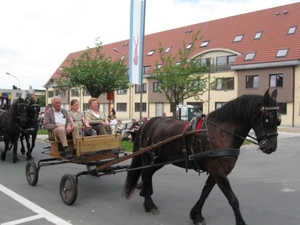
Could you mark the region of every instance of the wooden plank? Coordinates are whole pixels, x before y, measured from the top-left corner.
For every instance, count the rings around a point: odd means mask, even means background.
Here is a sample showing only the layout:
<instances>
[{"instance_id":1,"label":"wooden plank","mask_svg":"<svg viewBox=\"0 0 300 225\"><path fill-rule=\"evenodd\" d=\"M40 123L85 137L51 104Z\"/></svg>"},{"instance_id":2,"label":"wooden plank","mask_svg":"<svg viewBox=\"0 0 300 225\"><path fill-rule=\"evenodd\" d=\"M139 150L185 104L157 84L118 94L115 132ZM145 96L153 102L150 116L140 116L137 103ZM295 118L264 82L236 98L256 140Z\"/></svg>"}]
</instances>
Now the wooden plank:
<instances>
[{"instance_id":1,"label":"wooden plank","mask_svg":"<svg viewBox=\"0 0 300 225\"><path fill-rule=\"evenodd\" d=\"M54 141L50 142L51 144L51 151L50 149L49 155L52 157L58 158L62 158L60 154L59 153L59 149L62 148L63 148L60 141ZM71 153L73 153L74 147L73 142L72 140L68 140L68 146Z\"/></svg>"},{"instance_id":2,"label":"wooden plank","mask_svg":"<svg viewBox=\"0 0 300 225\"><path fill-rule=\"evenodd\" d=\"M102 135L92 136L81 138L77 138L76 141L76 156L80 156L87 153L102 151L102 150L117 149L121 148L121 139L120 134L116 135L114 134L110 134L112 135Z\"/></svg>"}]
</instances>

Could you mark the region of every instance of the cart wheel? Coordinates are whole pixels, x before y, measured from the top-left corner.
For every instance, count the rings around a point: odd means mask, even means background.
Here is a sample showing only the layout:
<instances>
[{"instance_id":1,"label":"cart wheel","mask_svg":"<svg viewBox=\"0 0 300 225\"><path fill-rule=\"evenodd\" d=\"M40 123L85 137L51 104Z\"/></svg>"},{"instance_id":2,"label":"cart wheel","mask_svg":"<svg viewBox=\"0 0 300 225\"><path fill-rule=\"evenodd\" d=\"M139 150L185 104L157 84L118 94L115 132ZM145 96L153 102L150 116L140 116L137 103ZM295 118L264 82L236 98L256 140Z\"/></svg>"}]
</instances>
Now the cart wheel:
<instances>
[{"instance_id":1,"label":"cart wheel","mask_svg":"<svg viewBox=\"0 0 300 225\"><path fill-rule=\"evenodd\" d=\"M36 163L32 161L28 161L30 162L27 162L25 172L26 178L28 182L31 186L35 186L37 184L38 180L38 171Z\"/></svg>"},{"instance_id":2,"label":"cart wheel","mask_svg":"<svg viewBox=\"0 0 300 225\"><path fill-rule=\"evenodd\" d=\"M62 178L60 184L60 194L62 199L65 204L70 205L71 205L76 201L77 197L78 190L77 188L77 184L76 180L74 176L69 174L65 174Z\"/></svg>"}]
</instances>

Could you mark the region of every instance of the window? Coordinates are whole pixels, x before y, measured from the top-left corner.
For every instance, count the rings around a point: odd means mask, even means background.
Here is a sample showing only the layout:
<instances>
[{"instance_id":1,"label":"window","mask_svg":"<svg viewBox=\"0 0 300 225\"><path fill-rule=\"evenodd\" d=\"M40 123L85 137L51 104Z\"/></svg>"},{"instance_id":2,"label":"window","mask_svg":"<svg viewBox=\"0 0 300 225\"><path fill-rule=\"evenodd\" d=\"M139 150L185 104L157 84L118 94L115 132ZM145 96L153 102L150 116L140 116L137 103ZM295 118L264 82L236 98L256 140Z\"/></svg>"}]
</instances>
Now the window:
<instances>
[{"instance_id":1,"label":"window","mask_svg":"<svg viewBox=\"0 0 300 225\"><path fill-rule=\"evenodd\" d=\"M48 97L53 97L54 95L53 96L53 91L48 91Z\"/></svg>"},{"instance_id":2,"label":"window","mask_svg":"<svg viewBox=\"0 0 300 225\"><path fill-rule=\"evenodd\" d=\"M187 105L192 105L194 108L194 113L196 113L196 114L200 112L203 112L203 102L187 102Z\"/></svg>"},{"instance_id":3,"label":"window","mask_svg":"<svg viewBox=\"0 0 300 225\"><path fill-rule=\"evenodd\" d=\"M141 85L135 85L135 93L140 93L141 91ZM143 83L142 85L143 89L143 93L146 93L147 91L147 87L146 83Z\"/></svg>"},{"instance_id":4,"label":"window","mask_svg":"<svg viewBox=\"0 0 300 225\"><path fill-rule=\"evenodd\" d=\"M159 82L154 82L153 85L153 92L158 92L159 84Z\"/></svg>"},{"instance_id":5,"label":"window","mask_svg":"<svg viewBox=\"0 0 300 225\"><path fill-rule=\"evenodd\" d=\"M288 49L282 49L278 50L278 51L276 55L276 57L286 57L288 52Z\"/></svg>"},{"instance_id":6,"label":"window","mask_svg":"<svg viewBox=\"0 0 300 225\"><path fill-rule=\"evenodd\" d=\"M154 54L155 50L154 48L154 50L150 50L147 55L148 56L152 56Z\"/></svg>"},{"instance_id":7,"label":"window","mask_svg":"<svg viewBox=\"0 0 300 225\"><path fill-rule=\"evenodd\" d=\"M85 111L89 109L90 108L88 103L83 103L83 111Z\"/></svg>"},{"instance_id":8,"label":"window","mask_svg":"<svg viewBox=\"0 0 300 225\"><path fill-rule=\"evenodd\" d=\"M90 94L88 90L86 89L84 89L83 92L83 96L90 96Z\"/></svg>"},{"instance_id":9,"label":"window","mask_svg":"<svg viewBox=\"0 0 300 225\"><path fill-rule=\"evenodd\" d=\"M55 95L58 96L60 95L60 90L55 90Z\"/></svg>"},{"instance_id":10,"label":"window","mask_svg":"<svg viewBox=\"0 0 300 225\"><path fill-rule=\"evenodd\" d=\"M220 90L233 90L234 88L234 77L230 77L228 78L220 78L218 81L217 88L215 89Z\"/></svg>"},{"instance_id":11,"label":"window","mask_svg":"<svg viewBox=\"0 0 300 225\"><path fill-rule=\"evenodd\" d=\"M207 41L203 41L200 46L200 48L203 47L209 46L208 45L210 41L208 39Z\"/></svg>"},{"instance_id":12,"label":"window","mask_svg":"<svg viewBox=\"0 0 300 225\"><path fill-rule=\"evenodd\" d=\"M173 46L168 46L170 47L166 48L165 53L169 53L172 47Z\"/></svg>"},{"instance_id":13,"label":"window","mask_svg":"<svg viewBox=\"0 0 300 225\"><path fill-rule=\"evenodd\" d=\"M283 87L283 74L274 74L270 75L270 78L269 87Z\"/></svg>"},{"instance_id":14,"label":"window","mask_svg":"<svg viewBox=\"0 0 300 225\"><path fill-rule=\"evenodd\" d=\"M251 76L246 76L246 88L258 88L259 82L259 76L257 75L253 75Z\"/></svg>"},{"instance_id":15,"label":"window","mask_svg":"<svg viewBox=\"0 0 300 225\"><path fill-rule=\"evenodd\" d=\"M193 43L191 43L187 45L185 49L187 50L191 48L193 45Z\"/></svg>"},{"instance_id":16,"label":"window","mask_svg":"<svg viewBox=\"0 0 300 225\"><path fill-rule=\"evenodd\" d=\"M258 31L255 35L254 40L260 39L262 35L263 32L261 30L259 33Z\"/></svg>"},{"instance_id":17,"label":"window","mask_svg":"<svg viewBox=\"0 0 300 225\"><path fill-rule=\"evenodd\" d=\"M64 97L66 96L66 90L61 90L61 96Z\"/></svg>"},{"instance_id":18,"label":"window","mask_svg":"<svg viewBox=\"0 0 300 225\"><path fill-rule=\"evenodd\" d=\"M79 93L77 89L71 89L71 97L74 97L79 96Z\"/></svg>"},{"instance_id":19,"label":"window","mask_svg":"<svg viewBox=\"0 0 300 225\"><path fill-rule=\"evenodd\" d=\"M140 103L135 103L135 112L140 112ZM146 112L146 103L142 103L142 112Z\"/></svg>"},{"instance_id":20,"label":"window","mask_svg":"<svg viewBox=\"0 0 300 225\"><path fill-rule=\"evenodd\" d=\"M237 35L234 40L233 42L241 42L243 38L244 35Z\"/></svg>"},{"instance_id":21,"label":"window","mask_svg":"<svg viewBox=\"0 0 300 225\"><path fill-rule=\"evenodd\" d=\"M174 64L177 66L181 64L181 61L178 61Z\"/></svg>"},{"instance_id":22,"label":"window","mask_svg":"<svg viewBox=\"0 0 300 225\"><path fill-rule=\"evenodd\" d=\"M293 27L290 27L288 31L288 35L295 34L296 30L297 27L295 26L291 26Z\"/></svg>"},{"instance_id":23,"label":"window","mask_svg":"<svg viewBox=\"0 0 300 225\"><path fill-rule=\"evenodd\" d=\"M117 103L117 109L115 110L122 112L126 112L127 110L127 103Z\"/></svg>"},{"instance_id":24,"label":"window","mask_svg":"<svg viewBox=\"0 0 300 225\"><path fill-rule=\"evenodd\" d=\"M127 89L120 89L120 87L117 91L117 93L118 95L127 94Z\"/></svg>"},{"instance_id":25,"label":"window","mask_svg":"<svg viewBox=\"0 0 300 225\"><path fill-rule=\"evenodd\" d=\"M236 57L236 55L232 55L230 56L225 56L217 57L216 60L217 67L217 71L227 71L231 69L231 64L232 66Z\"/></svg>"},{"instance_id":26,"label":"window","mask_svg":"<svg viewBox=\"0 0 300 225\"><path fill-rule=\"evenodd\" d=\"M157 64L156 67L156 69L160 69L162 66L162 64Z\"/></svg>"},{"instance_id":27,"label":"window","mask_svg":"<svg viewBox=\"0 0 300 225\"><path fill-rule=\"evenodd\" d=\"M253 53L247 53L245 58L245 62L247 60L253 60L256 54L256 52L251 52Z\"/></svg>"},{"instance_id":28,"label":"window","mask_svg":"<svg viewBox=\"0 0 300 225\"><path fill-rule=\"evenodd\" d=\"M201 67L210 67L211 65L211 58L201 58L200 61Z\"/></svg>"},{"instance_id":29,"label":"window","mask_svg":"<svg viewBox=\"0 0 300 225\"><path fill-rule=\"evenodd\" d=\"M22 97L22 93L15 93L16 98L21 97ZM8 92L7 94L9 94Z\"/></svg>"},{"instance_id":30,"label":"window","mask_svg":"<svg viewBox=\"0 0 300 225\"><path fill-rule=\"evenodd\" d=\"M143 69L143 73L145 74L149 71L150 67L151 66L144 66Z\"/></svg>"},{"instance_id":31,"label":"window","mask_svg":"<svg viewBox=\"0 0 300 225\"><path fill-rule=\"evenodd\" d=\"M227 103L225 102L215 102L215 110L219 109L220 108Z\"/></svg>"},{"instance_id":32,"label":"window","mask_svg":"<svg viewBox=\"0 0 300 225\"><path fill-rule=\"evenodd\" d=\"M287 113L287 103L278 103L279 108L279 112L281 115L284 114L286 115Z\"/></svg>"}]
</instances>

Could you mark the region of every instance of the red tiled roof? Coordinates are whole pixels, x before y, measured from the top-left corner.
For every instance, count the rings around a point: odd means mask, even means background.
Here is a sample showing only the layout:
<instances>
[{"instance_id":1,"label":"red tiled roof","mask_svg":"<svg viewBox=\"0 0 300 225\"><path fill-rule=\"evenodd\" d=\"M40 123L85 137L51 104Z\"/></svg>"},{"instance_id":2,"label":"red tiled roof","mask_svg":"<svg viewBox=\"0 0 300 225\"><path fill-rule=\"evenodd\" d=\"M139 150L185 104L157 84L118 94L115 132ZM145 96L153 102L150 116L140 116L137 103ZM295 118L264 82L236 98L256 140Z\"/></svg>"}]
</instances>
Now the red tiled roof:
<instances>
[{"instance_id":1,"label":"red tiled roof","mask_svg":"<svg viewBox=\"0 0 300 225\"><path fill-rule=\"evenodd\" d=\"M204 51L208 51L214 49L226 49L238 52L241 55L236 58L234 65L241 65L285 61L296 60L300 59L300 23L300 3L286 5L272 8L225 18L187 26L165 31L147 35L144 38L144 66L149 65L153 68L156 61L160 62L158 50L159 42L161 42L165 48L172 46L171 53L176 54L179 48L182 48L183 40L188 44L191 40L191 36L200 28L203 39L195 43L196 50L192 53L195 55ZM109 56L114 60L121 57L120 53L113 51L113 48L116 48L123 54L129 55L129 40L122 41L104 45L102 52ZM60 67L68 65L67 59L76 58L85 50L69 54ZM284 48L288 48L288 53L286 57L276 58L277 51ZM256 52L254 60L249 61L244 61L246 54L251 52ZM291 26L297 26L296 34L291 35L286 34ZM262 37L258 40L254 40L255 33L263 31ZM234 43L233 40L238 35L243 35L242 41ZM206 40L210 41L207 47L199 48L200 44ZM60 75L55 72L47 82L46 86L51 79L58 77ZM154 49L156 50L152 56L147 56L147 52ZM184 32L191 29L191 33ZM288 12L285 15L284 11Z\"/></svg>"}]
</instances>

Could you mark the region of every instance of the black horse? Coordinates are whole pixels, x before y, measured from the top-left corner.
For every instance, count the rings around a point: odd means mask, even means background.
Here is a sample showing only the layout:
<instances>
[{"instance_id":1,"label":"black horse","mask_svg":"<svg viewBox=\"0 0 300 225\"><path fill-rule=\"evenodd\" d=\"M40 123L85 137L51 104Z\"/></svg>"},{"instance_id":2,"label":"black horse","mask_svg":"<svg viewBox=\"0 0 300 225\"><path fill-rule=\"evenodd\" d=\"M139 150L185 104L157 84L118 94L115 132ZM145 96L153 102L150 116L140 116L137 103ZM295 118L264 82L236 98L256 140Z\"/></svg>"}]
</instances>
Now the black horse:
<instances>
[{"instance_id":1,"label":"black horse","mask_svg":"<svg viewBox=\"0 0 300 225\"><path fill-rule=\"evenodd\" d=\"M29 160L33 159L32 155L32 151L35 146L36 136L37 138L37 132L39 128L39 117L40 107L37 101L33 98L29 99L27 99L28 103L27 121L22 128L23 128L20 138L21 148L21 152L24 156L25 152L25 147L23 141L25 137L27 149L26 157L27 155L27 160ZM30 141L30 135L31 137L31 144Z\"/></svg>"},{"instance_id":2,"label":"black horse","mask_svg":"<svg viewBox=\"0 0 300 225\"><path fill-rule=\"evenodd\" d=\"M6 153L10 148L10 142L13 146L13 162L16 163L19 161L17 154L18 142L23 125L27 122L27 109L28 107L26 102L23 98L19 98L15 100L15 101L7 111L2 111L0 118L0 135L2 139L5 143L5 149L2 153L1 155L1 159L3 162L6 158Z\"/></svg>"},{"instance_id":3,"label":"black horse","mask_svg":"<svg viewBox=\"0 0 300 225\"><path fill-rule=\"evenodd\" d=\"M202 214L202 209L206 199L216 183L228 200L234 212L236 221L236 225L244 225L246 224L241 214L238 200L230 186L228 176L234 167L239 155L239 149L247 136L249 136L253 139L253 143L257 144L262 152L269 154L277 150L277 126L279 126L281 121L276 100L277 96L277 89L270 94L268 89L264 96L258 95L244 95L229 102L222 107L207 115L195 120L191 123L166 117L155 117L146 122L138 131L134 145L134 153L139 150L148 146L154 146L152 151L133 157L127 176L123 192L126 198L130 198L134 191L142 174L143 185L139 195L145 198L144 203L144 207L146 211L155 214L159 213L158 208L153 201L151 197L153 193L152 178L155 172L161 168L166 164L171 163L176 166L188 169L193 169L198 172L208 172L208 177L199 199L191 210L190 217L196 225L202 225L207 224ZM248 135L251 128L255 131L256 138ZM176 136L180 137L173 141L163 143L164 141ZM200 126L203 131L199 131ZM141 166L145 168L137 169Z\"/></svg>"}]
</instances>

